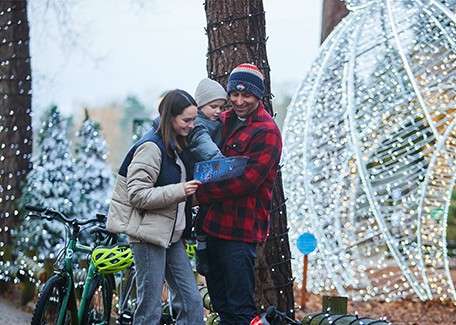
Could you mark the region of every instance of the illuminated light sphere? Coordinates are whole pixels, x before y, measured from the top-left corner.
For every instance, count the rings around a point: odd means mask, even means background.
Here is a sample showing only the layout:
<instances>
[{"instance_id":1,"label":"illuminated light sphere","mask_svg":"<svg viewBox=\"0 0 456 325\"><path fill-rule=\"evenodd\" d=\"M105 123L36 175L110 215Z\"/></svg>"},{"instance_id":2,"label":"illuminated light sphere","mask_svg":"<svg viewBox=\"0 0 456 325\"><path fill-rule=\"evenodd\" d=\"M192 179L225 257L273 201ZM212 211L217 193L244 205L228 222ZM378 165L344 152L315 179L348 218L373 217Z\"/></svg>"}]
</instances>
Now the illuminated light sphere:
<instances>
[{"instance_id":1,"label":"illuminated light sphere","mask_svg":"<svg viewBox=\"0 0 456 325\"><path fill-rule=\"evenodd\" d=\"M284 131L283 173L291 231L290 237L295 258L293 268L298 280L302 274L302 258L294 243L300 234L307 231L312 232L318 239L317 251L309 255L308 289L320 293L336 291L353 299L364 300L372 299L395 300L415 295L423 300L432 299L456 300L455 288L450 274L446 237L447 218L451 194L455 184L456 170L456 0L429 1L391 0L380 1L346 0L350 11L322 46L320 54L296 93L288 110Z\"/></svg>"}]
</instances>

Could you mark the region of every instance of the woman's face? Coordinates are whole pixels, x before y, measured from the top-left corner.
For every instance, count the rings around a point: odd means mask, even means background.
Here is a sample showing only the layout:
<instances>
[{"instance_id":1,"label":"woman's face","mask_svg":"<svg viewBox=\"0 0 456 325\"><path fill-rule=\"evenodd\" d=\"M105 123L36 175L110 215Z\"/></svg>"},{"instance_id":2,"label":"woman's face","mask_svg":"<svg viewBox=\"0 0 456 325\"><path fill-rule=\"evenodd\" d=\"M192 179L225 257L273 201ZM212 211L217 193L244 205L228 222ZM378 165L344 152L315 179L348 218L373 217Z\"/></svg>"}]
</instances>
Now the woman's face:
<instances>
[{"instance_id":1,"label":"woman's face","mask_svg":"<svg viewBox=\"0 0 456 325\"><path fill-rule=\"evenodd\" d=\"M181 114L176 116L177 117L172 118L172 126L176 135L183 136L187 136L194 127L194 122L197 116L197 107L193 105L186 107Z\"/></svg>"},{"instance_id":2,"label":"woman's face","mask_svg":"<svg viewBox=\"0 0 456 325\"><path fill-rule=\"evenodd\" d=\"M214 121L218 119L220 114L223 110L223 106L225 105L226 101L222 99L218 99L207 104L200 108L201 112L209 119Z\"/></svg>"}]
</instances>

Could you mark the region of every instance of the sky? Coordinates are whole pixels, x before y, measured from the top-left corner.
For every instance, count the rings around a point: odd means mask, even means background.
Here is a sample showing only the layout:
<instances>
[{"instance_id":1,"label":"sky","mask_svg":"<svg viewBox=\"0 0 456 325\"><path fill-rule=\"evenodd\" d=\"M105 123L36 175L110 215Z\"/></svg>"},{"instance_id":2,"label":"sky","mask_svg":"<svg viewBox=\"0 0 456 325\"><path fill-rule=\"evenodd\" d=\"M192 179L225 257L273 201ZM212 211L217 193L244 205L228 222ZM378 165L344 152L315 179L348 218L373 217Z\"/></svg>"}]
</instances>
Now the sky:
<instances>
[{"instance_id":1,"label":"sky","mask_svg":"<svg viewBox=\"0 0 456 325\"><path fill-rule=\"evenodd\" d=\"M29 9L33 86L33 102L34 114L38 114L51 103L57 104L65 114L72 114L84 106L95 107L123 101L127 95L136 95L150 107L165 89L181 88L193 93L199 81L206 76L207 37L204 32L206 19L202 0L57 0L53 1L37 0L29 2ZM263 0L266 13L266 24L268 60L271 67L272 92L293 94L318 53L321 19L322 0Z\"/></svg>"}]
</instances>

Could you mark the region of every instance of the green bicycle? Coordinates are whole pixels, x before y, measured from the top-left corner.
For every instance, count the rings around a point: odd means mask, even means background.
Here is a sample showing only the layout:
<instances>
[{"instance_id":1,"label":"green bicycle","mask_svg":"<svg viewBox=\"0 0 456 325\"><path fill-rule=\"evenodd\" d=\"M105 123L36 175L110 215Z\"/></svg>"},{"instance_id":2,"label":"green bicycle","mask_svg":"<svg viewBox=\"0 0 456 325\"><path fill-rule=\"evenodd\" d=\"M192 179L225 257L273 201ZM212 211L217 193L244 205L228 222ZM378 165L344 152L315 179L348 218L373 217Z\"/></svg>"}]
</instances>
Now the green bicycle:
<instances>
[{"instance_id":1,"label":"green bicycle","mask_svg":"<svg viewBox=\"0 0 456 325\"><path fill-rule=\"evenodd\" d=\"M40 293L32 318L31 325L54 324L60 325L65 324L109 324L111 312L114 283L113 273L129 267L133 261L131 249L122 245L108 246L98 246L94 249L79 243L79 234L81 230L81 226L99 224L104 222L104 215L97 215L96 219L81 221L70 219L60 212L50 209L27 206L31 216L59 222L65 226L67 238L63 252L57 260L57 267L53 274L44 285ZM73 271L73 257L76 252L91 254L90 260L78 308ZM103 229L98 227L92 231L97 237L97 244L112 245L116 242L116 238Z\"/></svg>"}]
</instances>

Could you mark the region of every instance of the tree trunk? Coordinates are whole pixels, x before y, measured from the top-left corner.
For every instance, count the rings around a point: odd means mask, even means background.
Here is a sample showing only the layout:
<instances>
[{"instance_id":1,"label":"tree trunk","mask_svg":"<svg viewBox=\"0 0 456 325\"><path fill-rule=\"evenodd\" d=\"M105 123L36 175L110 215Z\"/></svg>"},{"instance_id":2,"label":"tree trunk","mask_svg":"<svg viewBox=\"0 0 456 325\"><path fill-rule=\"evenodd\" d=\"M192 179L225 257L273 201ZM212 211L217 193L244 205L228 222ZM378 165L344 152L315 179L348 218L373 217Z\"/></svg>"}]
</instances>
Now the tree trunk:
<instances>
[{"instance_id":1,"label":"tree trunk","mask_svg":"<svg viewBox=\"0 0 456 325\"><path fill-rule=\"evenodd\" d=\"M325 42L324 41L334 28L348 13L345 3L341 0L324 0L323 5L322 27L321 32L321 43Z\"/></svg>"},{"instance_id":2,"label":"tree trunk","mask_svg":"<svg viewBox=\"0 0 456 325\"><path fill-rule=\"evenodd\" d=\"M263 101L268 112L273 115L271 100L269 67L266 50L265 16L262 0L207 0L205 4L207 23L208 47L207 68L209 77L216 80L225 86L230 72L238 64L249 62L258 66L265 76L265 83L266 95ZM293 280L291 270L291 256L289 243L285 202L282 184L281 173L279 172L273 191L273 200L271 214L271 226L269 239L257 248L256 283L256 301L260 310L264 309L271 305L275 306L293 316L294 303L293 294Z\"/></svg>"},{"instance_id":3,"label":"tree trunk","mask_svg":"<svg viewBox=\"0 0 456 325\"><path fill-rule=\"evenodd\" d=\"M21 0L11 1L4 0L0 2L0 250L3 250L1 243L10 243L10 229L18 222L17 201L20 197L23 181L30 168L30 159L32 147L31 110L31 69L29 49L29 28L27 14L27 0Z\"/></svg>"}]
</instances>

